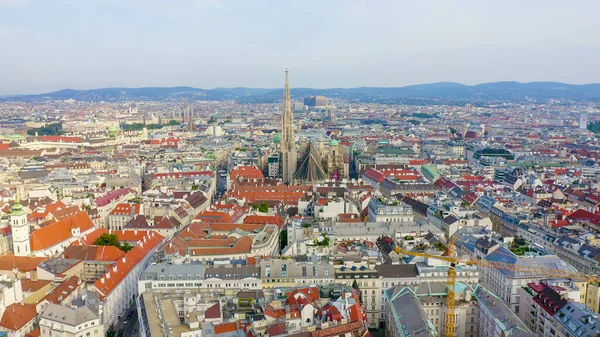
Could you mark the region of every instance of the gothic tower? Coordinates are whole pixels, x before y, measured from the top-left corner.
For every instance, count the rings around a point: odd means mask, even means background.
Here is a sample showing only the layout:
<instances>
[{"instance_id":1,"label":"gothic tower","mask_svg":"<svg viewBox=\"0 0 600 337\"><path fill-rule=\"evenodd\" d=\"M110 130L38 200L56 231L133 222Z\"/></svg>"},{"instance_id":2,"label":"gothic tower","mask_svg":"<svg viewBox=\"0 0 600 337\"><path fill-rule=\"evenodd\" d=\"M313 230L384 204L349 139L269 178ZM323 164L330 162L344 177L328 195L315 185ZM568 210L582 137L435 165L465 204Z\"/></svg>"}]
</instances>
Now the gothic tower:
<instances>
[{"instance_id":1,"label":"gothic tower","mask_svg":"<svg viewBox=\"0 0 600 337\"><path fill-rule=\"evenodd\" d=\"M27 218L28 214L23 208L17 194L17 196L10 215L10 223L12 231L13 243L13 251L15 256L28 256L31 254L30 245L30 230Z\"/></svg>"},{"instance_id":2,"label":"gothic tower","mask_svg":"<svg viewBox=\"0 0 600 337\"><path fill-rule=\"evenodd\" d=\"M281 149L282 171L282 179L284 183L292 183L297 167L297 153L295 141L295 136L293 115L291 105L290 93L287 67L285 71L286 76L285 80L284 109L282 116Z\"/></svg>"}]
</instances>

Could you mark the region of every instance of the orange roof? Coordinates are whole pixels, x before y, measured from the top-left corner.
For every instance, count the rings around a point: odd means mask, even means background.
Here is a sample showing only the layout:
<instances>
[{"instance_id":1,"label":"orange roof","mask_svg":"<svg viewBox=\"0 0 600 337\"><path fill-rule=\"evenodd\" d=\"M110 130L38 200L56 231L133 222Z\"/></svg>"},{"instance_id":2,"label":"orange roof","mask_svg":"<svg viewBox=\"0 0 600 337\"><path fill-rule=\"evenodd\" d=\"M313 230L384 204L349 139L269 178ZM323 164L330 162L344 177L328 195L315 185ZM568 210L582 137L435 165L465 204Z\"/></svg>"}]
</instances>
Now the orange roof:
<instances>
[{"instance_id":1,"label":"orange roof","mask_svg":"<svg viewBox=\"0 0 600 337\"><path fill-rule=\"evenodd\" d=\"M124 203L120 203L115 206L115 207L110 213L110 215L128 215L132 216L140 214L141 205L137 204Z\"/></svg>"},{"instance_id":2,"label":"orange roof","mask_svg":"<svg viewBox=\"0 0 600 337\"><path fill-rule=\"evenodd\" d=\"M41 328L39 327L26 334L26 337L40 337L41 333Z\"/></svg>"},{"instance_id":3,"label":"orange roof","mask_svg":"<svg viewBox=\"0 0 600 337\"><path fill-rule=\"evenodd\" d=\"M233 180L239 178L237 177L249 179L250 178L257 178L264 179L264 174L255 166L238 166L234 168L233 168L230 173L230 179Z\"/></svg>"},{"instance_id":4,"label":"orange roof","mask_svg":"<svg viewBox=\"0 0 600 337\"><path fill-rule=\"evenodd\" d=\"M215 334L219 334L236 331L237 329L237 324L235 323L223 323L221 324L215 325L214 328Z\"/></svg>"},{"instance_id":5,"label":"orange roof","mask_svg":"<svg viewBox=\"0 0 600 337\"><path fill-rule=\"evenodd\" d=\"M246 224L274 224L281 228L283 224L284 220L281 216L277 214L271 215L260 215L256 214L254 215L249 215L244 218L243 223Z\"/></svg>"},{"instance_id":6,"label":"orange roof","mask_svg":"<svg viewBox=\"0 0 600 337\"><path fill-rule=\"evenodd\" d=\"M72 277L63 282L59 285L43 299L52 303L57 304L61 304L65 301L68 296L74 292L79 288L83 286L83 284L77 276L72 276Z\"/></svg>"},{"instance_id":7,"label":"orange roof","mask_svg":"<svg viewBox=\"0 0 600 337\"><path fill-rule=\"evenodd\" d=\"M29 221L35 221L40 220L44 218L50 213L58 208L65 207L66 207L66 205L60 201L57 201L57 202L50 204L46 206L42 209L37 209L32 212L29 216Z\"/></svg>"},{"instance_id":8,"label":"orange roof","mask_svg":"<svg viewBox=\"0 0 600 337\"><path fill-rule=\"evenodd\" d=\"M119 248L112 246L98 246L72 245L66 249L64 253L64 257L70 259L77 259L89 261L116 261L120 258L126 254Z\"/></svg>"},{"instance_id":9,"label":"orange roof","mask_svg":"<svg viewBox=\"0 0 600 337\"><path fill-rule=\"evenodd\" d=\"M32 304L14 303L7 307L4 313L0 322L0 326L1 326L11 331L17 331L20 329L26 324L35 318L37 314L36 310L36 306Z\"/></svg>"},{"instance_id":10,"label":"orange roof","mask_svg":"<svg viewBox=\"0 0 600 337\"><path fill-rule=\"evenodd\" d=\"M27 257L15 256L11 253L0 257L0 270L11 271L15 266L20 272L34 271L40 263L46 260L45 258L41 257Z\"/></svg>"},{"instance_id":11,"label":"orange roof","mask_svg":"<svg viewBox=\"0 0 600 337\"><path fill-rule=\"evenodd\" d=\"M85 245L92 245L94 241L98 238L103 234L109 232L104 228L99 228L89 233L76 241L72 242L72 246Z\"/></svg>"},{"instance_id":12,"label":"orange roof","mask_svg":"<svg viewBox=\"0 0 600 337\"><path fill-rule=\"evenodd\" d=\"M139 231L148 235L146 235L123 257L116 262L107 272L104 276L97 280L94 285L101 298L104 298L110 294L137 264L141 262L148 253L155 247L163 241L164 237L156 232L152 231Z\"/></svg>"},{"instance_id":13,"label":"orange roof","mask_svg":"<svg viewBox=\"0 0 600 337\"><path fill-rule=\"evenodd\" d=\"M79 227L80 232L84 232L94 227L94 225L87 213L82 211L74 215L34 231L31 235L31 251L37 251L47 249L71 238L72 234L71 229Z\"/></svg>"},{"instance_id":14,"label":"orange roof","mask_svg":"<svg viewBox=\"0 0 600 337\"><path fill-rule=\"evenodd\" d=\"M22 278L21 281L22 290L25 292L35 292L39 290L50 283L52 281L48 280L37 280L35 281L30 279L24 278Z\"/></svg>"}]
</instances>

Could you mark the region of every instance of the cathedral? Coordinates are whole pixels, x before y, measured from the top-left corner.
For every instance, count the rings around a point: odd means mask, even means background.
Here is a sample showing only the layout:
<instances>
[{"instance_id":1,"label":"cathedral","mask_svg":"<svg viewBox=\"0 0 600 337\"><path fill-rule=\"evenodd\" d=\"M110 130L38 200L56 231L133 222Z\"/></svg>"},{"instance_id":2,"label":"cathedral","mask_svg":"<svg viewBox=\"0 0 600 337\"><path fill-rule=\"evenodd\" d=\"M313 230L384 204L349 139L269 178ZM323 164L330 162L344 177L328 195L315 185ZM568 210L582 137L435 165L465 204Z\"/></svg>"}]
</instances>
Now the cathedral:
<instances>
[{"instance_id":1,"label":"cathedral","mask_svg":"<svg viewBox=\"0 0 600 337\"><path fill-rule=\"evenodd\" d=\"M345 152L343 148L337 140L333 138L328 142L311 142L304 141L297 145L295 135L294 122L290 94L288 74L288 70L286 69L285 89L284 98L284 110L282 116L282 126L280 146L281 146L281 169L283 182L287 184L314 182L330 179L336 180L347 179L349 173L348 162L345 158Z\"/></svg>"}]
</instances>

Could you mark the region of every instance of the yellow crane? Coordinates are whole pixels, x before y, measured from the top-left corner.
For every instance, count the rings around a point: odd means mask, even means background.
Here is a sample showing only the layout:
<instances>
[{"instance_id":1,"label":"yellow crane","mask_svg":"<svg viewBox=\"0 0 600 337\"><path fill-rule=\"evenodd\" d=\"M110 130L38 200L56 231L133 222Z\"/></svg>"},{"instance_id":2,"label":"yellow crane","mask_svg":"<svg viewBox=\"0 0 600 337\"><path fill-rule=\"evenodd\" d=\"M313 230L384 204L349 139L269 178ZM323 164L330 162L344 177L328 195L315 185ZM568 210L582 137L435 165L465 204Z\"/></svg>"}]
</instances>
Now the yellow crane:
<instances>
[{"instance_id":1,"label":"yellow crane","mask_svg":"<svg viewBox=\"0 0 600 337\"><path fill-rule=\"evenodd\" d=\"M459 263L499 269L533 273L550 277L565 278L579 281L596 282L600 282L600 276L596 275L590 275L566 271L554 268L547 268L520 266L506 263L484 260L468 257L457 257L454 242L454 238L451 237L448 243L446 256L437 256L424 253L403 250L400 248L395 248L395 252L400 254L437 259L449 262L449 266L447 280L448 287L447 292L447 307L445 333L445 337L454 337L455 333L455 301L456 265Z\"/></svg>"}]
</instances>

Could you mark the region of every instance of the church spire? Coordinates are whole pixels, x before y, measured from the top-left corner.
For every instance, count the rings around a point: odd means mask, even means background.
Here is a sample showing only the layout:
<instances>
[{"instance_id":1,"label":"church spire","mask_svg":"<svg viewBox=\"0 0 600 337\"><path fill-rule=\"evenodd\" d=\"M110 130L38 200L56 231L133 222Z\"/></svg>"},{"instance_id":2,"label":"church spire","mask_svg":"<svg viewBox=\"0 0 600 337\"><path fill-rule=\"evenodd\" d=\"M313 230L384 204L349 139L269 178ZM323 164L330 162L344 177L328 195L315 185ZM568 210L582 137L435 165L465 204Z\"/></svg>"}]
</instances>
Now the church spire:
<instances>
[{"instance_id":1,"label":"church spire","mask_svg":"<svg viewBox=\"0 0 600 337\"><path fill-rule=\"evenodd\" d=\"M286 66L285 75L285 84L284 103L284 111L287 112L288 108L291 112L291 102L289 86L289 77L288 75L289 71L287 67Z\"/></svg>"},{"instance_id":2,"label":"church spire","mask_svg":"<svg viewBox=\"0 0 600 337\"><path fill-rule=\"evenodd\" d=\"M297 157L295 141L294 121L293 116L290 93L289 82L289 72L286 67L285 74L284 107L282 115L281 149L282 155L282 175L284 183L292 183L294 174L296 172L297 164Z\"/></svg>"}]
</instances>

